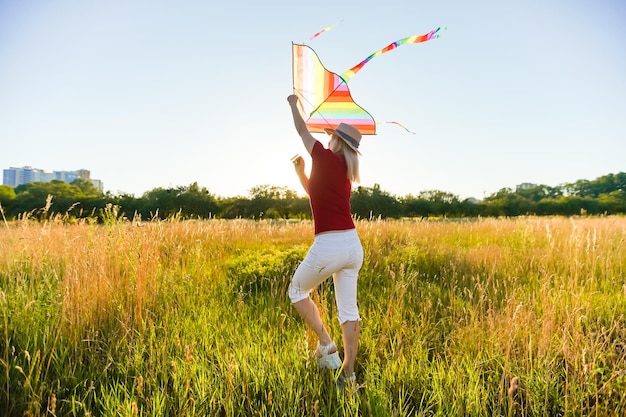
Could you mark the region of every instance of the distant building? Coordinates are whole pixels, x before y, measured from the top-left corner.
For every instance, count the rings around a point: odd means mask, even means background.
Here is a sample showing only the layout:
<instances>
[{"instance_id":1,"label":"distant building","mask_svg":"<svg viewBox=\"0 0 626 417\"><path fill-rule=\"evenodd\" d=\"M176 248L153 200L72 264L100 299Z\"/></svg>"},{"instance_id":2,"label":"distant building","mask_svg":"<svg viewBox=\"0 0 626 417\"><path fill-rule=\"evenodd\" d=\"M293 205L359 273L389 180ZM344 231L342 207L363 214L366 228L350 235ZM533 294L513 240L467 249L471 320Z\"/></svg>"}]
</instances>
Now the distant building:
<instances>
[{"instance_id":1,"label":"distant building","mask_svg":"<svg viewBox=\"0 0 626 417\"><path fill-rule=\"evenodd\" d=\"M529 183L523 183L516 186L516 190L530 189L538 186L537 184Z\"/></svg>"},{"instance_id":2,"label":"distant building","mask_svg":"<svg viewBox=\"0 0 626 417\"><path fill-rule=\"evenodd\" d=\"M90 180L97 189L103 191L103 184L101 180L93 179L90 178L90 171L82 169L74 171L55 171L51 172L29 166L25 166L20 168L14 167L3 170L3 185L8 185L14 187L32 182L49 182L54 180L58 180L70 183L79 178Z\"/></svg>"}]
</instances>

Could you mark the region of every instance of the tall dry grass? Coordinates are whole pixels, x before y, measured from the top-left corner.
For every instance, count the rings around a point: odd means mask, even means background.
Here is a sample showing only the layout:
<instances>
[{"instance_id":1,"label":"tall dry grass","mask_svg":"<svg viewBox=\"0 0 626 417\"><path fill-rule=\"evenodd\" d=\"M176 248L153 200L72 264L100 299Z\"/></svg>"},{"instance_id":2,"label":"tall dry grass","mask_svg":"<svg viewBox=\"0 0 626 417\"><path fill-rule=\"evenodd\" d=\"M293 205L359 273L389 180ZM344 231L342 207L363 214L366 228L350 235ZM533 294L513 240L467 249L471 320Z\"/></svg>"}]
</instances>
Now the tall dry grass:
<instances>
[{"instance_id":1,"label":"tall dry grass","mask_svg":"<svg viewBox=\"0 0 626 417\"><path fill-rule=\"evenodd\" d=\"M469 221L423 221L359 222L357 227L367 253L359 282L359 300L363 323L357 370L360 389L352 396L335 390L332 375L318 371L308 357L315 340L294 313L285 294L290 276L312 241L312 226L309 222L199 221L131 222L116 219L103 226L56 217L38 223L28 218L4 224L0 230L0 414L5 415L576 415L622 415L626 410L626 280L625 221L624 217L485 219ZM326 283L314 295L335 339L340 340L332 284Z\"/></svg>"}]
</instances>

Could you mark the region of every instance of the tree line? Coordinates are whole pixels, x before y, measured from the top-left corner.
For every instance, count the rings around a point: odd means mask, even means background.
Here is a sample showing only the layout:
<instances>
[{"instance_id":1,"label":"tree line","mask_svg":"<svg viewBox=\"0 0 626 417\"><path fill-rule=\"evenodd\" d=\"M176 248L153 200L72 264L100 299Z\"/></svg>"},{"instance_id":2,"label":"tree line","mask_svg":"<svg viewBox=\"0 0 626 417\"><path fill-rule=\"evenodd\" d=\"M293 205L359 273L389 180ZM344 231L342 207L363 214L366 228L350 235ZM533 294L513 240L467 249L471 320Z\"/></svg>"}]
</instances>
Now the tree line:
<instances>
[{"instance_id":1,"label":"tree line","mask_svg":"<svg viewBox=\"0 0 626 417\"><path fill-rule=\"evenodd\" d=\"M261 185L250 188L248 196L222 197L211 194L208 189L195 183L173 188L156 188L146 192L140 198L130 194L113 195L109 192L103 193L88 180L78 179L70 183L56 180L51 182L34 182L13 187L5 185L0 186L0 206L1 214L5 220L17 219L27 217L39 218L43 216L60 215L70 218L92 218L102 222L112 219L125 218L139 220L165 219L175 217L182 219L200 218L295 219L311 219L311 214L308 197L300 196L297 192L281 186ZM487 217L531 215L573 215L626 214L626 173L620 172L599 177L594 180L582 180L557 186L537 185L516 189L504 188L479 201L472 199L462 199L451 193L438 190L423 191L416 195L396 196L381 189L378 184L372 187L354 186L351 198L352 212L359 219L442 217L453 218L482 216Z\"/></svg>"}]
</instances>

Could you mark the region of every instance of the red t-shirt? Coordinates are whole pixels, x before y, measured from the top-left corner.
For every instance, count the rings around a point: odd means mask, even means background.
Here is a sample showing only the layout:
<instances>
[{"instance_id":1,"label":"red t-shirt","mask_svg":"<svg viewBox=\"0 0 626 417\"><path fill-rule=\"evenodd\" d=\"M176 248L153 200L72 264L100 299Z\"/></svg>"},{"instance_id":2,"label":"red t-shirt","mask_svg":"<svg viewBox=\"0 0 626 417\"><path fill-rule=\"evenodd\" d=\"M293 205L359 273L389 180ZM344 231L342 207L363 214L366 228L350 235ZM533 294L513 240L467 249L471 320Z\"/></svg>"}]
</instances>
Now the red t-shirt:
<instances>
[{"instance_id":1,"label":"red t-shirt","mask_svg":"<svg viewBox=\"0 0 626 417\"><path fill-rule=\"evenodd\" d=\"M312 148L312 167L308 185L308 189L315 228L315 234L329 231L355 229L351 214L350 200L351 190L351 183L347 176L347 167L344 157L326 148L317 140Z\"/></svg>"}]
</instances>

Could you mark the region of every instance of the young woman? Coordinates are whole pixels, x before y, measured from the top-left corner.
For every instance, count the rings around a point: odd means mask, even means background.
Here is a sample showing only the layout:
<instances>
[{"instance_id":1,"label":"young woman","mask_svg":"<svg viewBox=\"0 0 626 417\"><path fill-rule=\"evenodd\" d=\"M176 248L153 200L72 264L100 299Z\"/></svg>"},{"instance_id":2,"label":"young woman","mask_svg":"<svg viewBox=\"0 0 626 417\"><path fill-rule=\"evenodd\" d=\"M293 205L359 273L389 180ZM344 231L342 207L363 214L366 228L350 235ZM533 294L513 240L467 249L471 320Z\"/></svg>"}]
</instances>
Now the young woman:
<instances>
[{"instance_id":1,"label":"young woman","mask_svg":"<svg viewBox=\"0 0 626 417\"><path fill-rule=\"evenodd\" d=\"M338 381L344 384L355 380L354 366L357 354L360 329L360 317L357 304L357 284L358 274L363 262L363 249L355 228L350 209L351 183L359 181L359 146L362 134L352 125L341 123L334 129L325 130L331 136L327 149L312 136L298 110L298 97L292 94L288 99L297 132L312 160L310 179L304 172L304 158L298 157L294 162L296 172L303 187L309 196L313 216L315 233L314 243L293 276L289 289L289 298L304 321L317 335L319 339L315 355L320 367L334 369L342 368ZM330 276L333 277L338 316L342 329L344 352L344 361L340 360L337 348L322 322L318 308L309 295L311 291Z\"/></svg>"}]
</instances>

